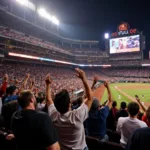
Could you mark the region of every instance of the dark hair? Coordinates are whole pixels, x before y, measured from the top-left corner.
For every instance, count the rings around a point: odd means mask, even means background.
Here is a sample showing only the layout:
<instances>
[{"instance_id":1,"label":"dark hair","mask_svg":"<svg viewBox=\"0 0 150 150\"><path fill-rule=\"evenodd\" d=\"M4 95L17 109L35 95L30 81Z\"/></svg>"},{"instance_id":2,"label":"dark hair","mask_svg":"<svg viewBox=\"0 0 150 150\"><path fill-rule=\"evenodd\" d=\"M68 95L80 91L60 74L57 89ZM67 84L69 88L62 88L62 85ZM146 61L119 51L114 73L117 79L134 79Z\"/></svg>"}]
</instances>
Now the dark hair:
<instances>
[{"instance_id":1,"label":"dark hair","mask_svg":"<svg viewBox=\"0 0 150 150\"><path fill-rule=\"evenodd\" d=\"M100 101L99 103L98 99L94 98L92 104L91 109L92 111L96 111L100 106Z\"/></svg>"},{"instance_id":2,"label":"dark hair","mask_svg":"<svg viewBox=\"0 0 150 150\"><path fill-rule=\"evenodd\" d=\"M128 105L128 111L131 116L136 116L139 112L139 108L140 110L138 103L134 102L130 102Z\"/></svg>"},{"instance_id":3,"label":"dark hair","mask_svg":"<svg viewBox=\"0 0 150 150\"><path fill-rule=\"evenodd\" d=\"M117 106L117 102L115 101L113 101L112 106L112 107L116 107Z\"/></svg>"},{"instance_id":4,"label":"dark hair","mask_svg":"<svg viewBox=\"0 0 150 150\"><path fill-rule=\"evenodd\" d=\"M8 94L12 95L16 89L16 86L10 86L10 88L9 86L7 90Z\"/></svg>"},{"instance_id":5,"label":"dark hair","mask_svg":"<svg viewBox=\"0 0 150 150\"><path fill-rule=\"evenodd\" d=\"M32 96L33 98L33 93L32 92L27 90L28 91L25 91L21 92L20 96L18 98L18 102L19 104L22 108L26 108L28 105L29 107L29 105L31 101Z\"/></svg>"},{"instance_id":6,"label":"dark hair","mask_svg":"<svg viewBox=\"0 0 150 150\"><path fill-rule=\"evenodd\" d=\"M146 111L146 115L148 122L150 122L150 105Z\"/></svg>"},{"instance_id":7,"label":"dark hair","mask_svg":"<svg viewBox=\"0 0 150 150\"><path fill-rule=\"evenodd\" d=\"M5 103L2 107L2 115L4 118L4 124L5 128L10 129L11 124L11 120L13 113L17 111L19 107L18 101L16 100L12 101L9 101L11 102Z\"/></svg>"},{"instance_id":8,"label":"dark hair","mask_svg":"<svg viewBox=\"0 0 150 150\"><path fill-rule=\"evenodd\" d=\"M123 109L125 109L127 106L126 102L121 102L120 107Z\"/></svg>"},{"instance_id":9,"label":"dark hair","mask_svg":"<svg viewBox=\"0 0 150 150\"><path fill-rule=\"evenodd\" d=\"M70 98L69 94L67 90L64 89L62 90L58 93L55 95L54 102L56 109L62 114L66 113L68 110L70 102Z\"/></svg>"}]
</instances>

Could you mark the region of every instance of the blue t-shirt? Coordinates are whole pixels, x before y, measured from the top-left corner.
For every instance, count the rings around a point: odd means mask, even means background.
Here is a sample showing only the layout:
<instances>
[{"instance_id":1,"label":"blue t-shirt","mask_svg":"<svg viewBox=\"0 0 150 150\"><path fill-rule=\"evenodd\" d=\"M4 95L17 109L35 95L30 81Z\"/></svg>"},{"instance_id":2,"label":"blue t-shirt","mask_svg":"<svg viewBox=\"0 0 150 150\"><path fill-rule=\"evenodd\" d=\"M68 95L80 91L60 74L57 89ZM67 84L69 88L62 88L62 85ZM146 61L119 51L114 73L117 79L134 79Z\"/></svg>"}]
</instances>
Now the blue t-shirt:
<instances>
[{"instance_id":1,"label":"blue t-shirt","mask_svg":"<svg viewBox=\"0 0 150 150\"><path fill-rule=\"evenodd\" d=\"M93 111L91 110L89 113L89 117L86 121L86 125L89 137L90 136L100 136L98 137L103 138L105 136L106 132L106 121L109 114L109 110L110 111L108 106L105 106L99 110Z\"/></svg>"},{"instance_id":2,"label":"blue t-shirt","mask_svg":"<svg viewBox=\"0 0 150 150\"><path fill-rule=\"evenodd\" d=\"M9 96L5 98L4 103L6 103L16 100L18 100L18 95L11 95L13 96Z\"/></svg>"}]
</instances>

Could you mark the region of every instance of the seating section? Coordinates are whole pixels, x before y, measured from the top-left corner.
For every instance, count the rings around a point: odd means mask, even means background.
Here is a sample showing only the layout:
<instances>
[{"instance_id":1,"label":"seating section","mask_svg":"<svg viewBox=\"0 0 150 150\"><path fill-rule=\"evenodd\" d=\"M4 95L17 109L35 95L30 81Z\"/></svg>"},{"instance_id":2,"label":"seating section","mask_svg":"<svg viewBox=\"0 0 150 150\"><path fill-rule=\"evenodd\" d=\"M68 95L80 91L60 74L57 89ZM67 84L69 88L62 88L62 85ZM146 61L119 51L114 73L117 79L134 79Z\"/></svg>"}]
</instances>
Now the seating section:
<instances>
[{"instance_id":1,"label":"seating section","mask_svg":"<svg viewBox=\"0 0 150 150\"><path fill-rule=\"evenodd\" d=\"M86 135L86 139L87 145L89 149L90 150L124 150L124 148L119 144L112 142L102 142L98 139L93 137L87 136Z\"/></svg>"}]
</instances>

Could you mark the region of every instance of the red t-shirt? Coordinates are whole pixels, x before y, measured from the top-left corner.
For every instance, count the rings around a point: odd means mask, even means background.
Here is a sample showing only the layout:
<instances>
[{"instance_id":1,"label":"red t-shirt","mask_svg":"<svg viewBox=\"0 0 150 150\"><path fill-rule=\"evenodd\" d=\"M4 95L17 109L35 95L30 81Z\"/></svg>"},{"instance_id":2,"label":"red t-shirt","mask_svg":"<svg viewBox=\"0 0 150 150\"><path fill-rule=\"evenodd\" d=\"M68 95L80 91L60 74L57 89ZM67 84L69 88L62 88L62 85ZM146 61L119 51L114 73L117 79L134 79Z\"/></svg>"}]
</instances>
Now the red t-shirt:
<instances>
[{"instance_id":1,"label":"red t-shirt","mask_svg":"<svg viewBox=\"0 0 150 150\"><path fill-rule=\"evenodd\" d=\"M7 82L5 80L0 88L0 96L1 98L3 94L5 94L7 86Z\"/></svg>"},{"instance_id":2,"label":"red t-shirt","mask_svg":"<svg viewBox=\"0 0 150 150\"><path fill-rule=\"evenodd\" d=\"M143 115L142 117L142 121L144 121L148 126L149 128L150 126L150 124L147 120L147 119L146 115Z\"/></svg>"}]
</instances>

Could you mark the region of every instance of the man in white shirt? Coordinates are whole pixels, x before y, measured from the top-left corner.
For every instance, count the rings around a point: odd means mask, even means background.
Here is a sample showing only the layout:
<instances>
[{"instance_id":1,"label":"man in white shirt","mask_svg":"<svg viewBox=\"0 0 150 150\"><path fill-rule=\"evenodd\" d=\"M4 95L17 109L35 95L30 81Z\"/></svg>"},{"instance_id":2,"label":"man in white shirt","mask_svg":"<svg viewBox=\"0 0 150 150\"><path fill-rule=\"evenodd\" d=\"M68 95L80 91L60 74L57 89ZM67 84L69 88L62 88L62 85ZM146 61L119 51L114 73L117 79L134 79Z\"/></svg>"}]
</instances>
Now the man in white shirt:
<instances>
[{"instance_id":1,"label":"man in white shirt","mask_svg":"<svg viewBox=\"0 0 150 150\"><path fill-rule=\"evenodd\" d=\"M135 130L140 128L147 127L146 123L142 121L141 121L138 119L137 118L139 111L140 107L139 106L136 102L132 102L130 103L129 103L128 107L129 117L121 117L118 119L117 128L116 130L121 133L121 138L120 143L125 147L128 141L131 137L133 133Z\"/></svg>"},{"instance_id":2,"label":"man in white shirt","mask_svg":"<svg viewBox=\"0 0 150 150\"><path fill-rule=\"evenodd\" d=\"M60 145L62 150L86 150L87 147L85 139L85 135L83 123L88 117L88 113L91 107L93 101L92 98L91 93L91 89L88 84L84 71L81 70L77 68L76 70L77 74L77 77L81 79L85 88L85 91L87 99L86 100L79 108L72 111L71 108L71 102L68 91L67 90L63 90L59 92L59 93L55 95L54 104L53 103L51 96L50 90L51 80L49 74L46 78L46 96L48 107L48 113L52 120L52 121L58 132L59 140Z\"/></svg>"}]
</instances>

